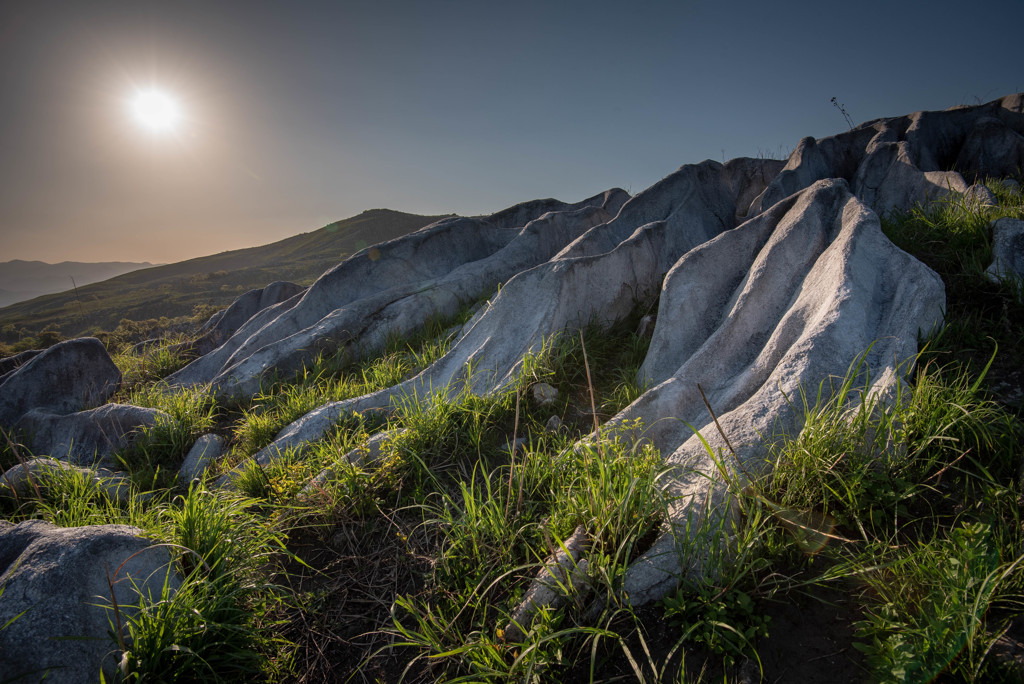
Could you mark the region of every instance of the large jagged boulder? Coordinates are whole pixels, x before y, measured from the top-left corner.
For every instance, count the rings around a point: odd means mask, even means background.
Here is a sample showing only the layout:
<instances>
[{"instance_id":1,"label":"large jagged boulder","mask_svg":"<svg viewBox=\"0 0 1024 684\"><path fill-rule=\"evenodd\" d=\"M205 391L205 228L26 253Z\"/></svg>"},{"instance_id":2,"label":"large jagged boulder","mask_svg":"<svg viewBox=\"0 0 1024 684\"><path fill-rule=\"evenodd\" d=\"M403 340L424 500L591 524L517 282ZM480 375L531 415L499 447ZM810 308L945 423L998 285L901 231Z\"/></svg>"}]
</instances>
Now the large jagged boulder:
<instances>
[{"instance_id":1,"label":"large jagged boulder","mask_svg":"<svg viewBox=\"0 0 1024 684\"><path fill-rule=\"evenodd\" d=\"M686 167L624 204L614 219L592 227L540 265L511 277L488 311L479 313L466 327L454 350L419 377L374 395L322 407L287 428L260 458L318 437L343 414L353 410L385 408L398 396L421 395L457 383L469 361L477 368L473 390L493 389L507 379L523 354L537 347L538 340L592 317L608 320L623 313L628 290L634 300L659 288L662 276L684 252L824 179L844 179L856 197L881 214L969 189L962 175L947 166L960 163L968 174L1000 174L1014 169L1024 143L1024 98L1015 94L985 105L871 121L843 134L819 140L804 138L785 164L761 160L733 160L717 171L713 161ZM464 241L458 253L487 251L503 262L504 250L490 251L492 231L452 218L412 236L387 243L378 254L389 259L376 287L367 281L368 253L350 259L323 277L295 307L276 320L254 319L219 349L182 370L173 380L189 384L211 380L227 395L254 391L259 377L274 368L289 370L324 343L373 347L390 331L406 332L414 326L408 311L417 311L419 322L433 303L444 312L455 307L440 272L452 268L451 258L439 261L420 246L430 238L456 234ZM392 254L423 255L428 265L394 274ZM325 316L323 304L305 304L315 290L341 294ZM401 279L394 289L387 278L393 275ZM585 265L581 258L599 259Z\"/></svg>"},{"instance_id":2,"label":"large jagged boulder","mask_svg":"<svg viewBox=\"0 0 1024 684\"><path fill-rule=\"evenodd\" d=\"M0 387L0 428L9 429L28 411L37 409L56 414L65 414L81 410L91 405L102 404L115 392L121 381L121 374L101 342L95 338L80 338L59 343L31 359L6 376Z\"/></svg>"},{"instance_id":3,"label":"large jagged boulder","mask_svg":"<svg viewBox=\"0 0 1024 684\"><path fill-rule=\"evenodd\" d=\"M664 220L645 225L607 252L586 256L586 243L575 245L548 263L513 278L446 356L415 378L377 393L320 407L289 426L256 459L263 464L324 435L346 413L371 409L388 410L405 397L460 391L466 384L477 394L497 391L513 380L518 363L550 334L578 327L595 316L610 321L630 310L635 293L662 283L661 268L670 269L664 280L656 327L639 381L653 386L611 422L618 425L638 419L648 427L635 437L652 442L675 468L671 486L677 498L670 521L654 548L634 565L628 577L628 598L638 604L661 597L684 572L701 573L700 539L688 539L685 531L697 529L706 500L722 501L725 494L712 462L684 421L699 427L713 447L721 441L707 430L708 417L696 385L701 383L737 448L743 470L760 472L772 437L795 431L798 418L790 402L801 386L816 387L824 379L842 377L859 353L871 349L861 367L861 378L895 378L898 364L915 355L918 335L929 332L943 318L944 288L937 274L894 246L881 232L878 216L852 195L845 180L822 180L732 230L710 230L719 216L732 214L710 200L708 188L728 186L708 181L726 168L708 161L665 180L666 185L693 183L689 192L677 185L671 195L692 199L678 208L692 234L688 245L681 230L669 237Z\"/></svg>"},{"instance_id":4,"label":"large jagged boulder","mask_svg":"<svg viewBox=\"0 0 1024 684\"><path fill-rule=\"evenodd\" d=\"M65 415L56 414L34 408L22 416L15 426L15 430L27 437L27 445L35 455L45 455L80 466L114 466L113 459L114 452L127 448L140 436L144 428L149 428L161 421L171 421L170 416L157 409L121 404L107 404L96 408Z\"/></svg>"},{"instance_id":5,"label":"large jagged boulder","mask_svg":"<svg viewBox=\"0 0 1024 684\"><path fill-rule=\"evenodd\" d=\"M676 584L681 570L700 573L704 540L697 538L709 500L715 513L723 514L726 490L712 457L690 426L696 427L713 449L729 453L704 404L698 385L704 391L737 455L724 457L729 470L743 477L766 474L768 448L784 435L796 435L803 415L798 406L801 388L813 392L825 381L824 392L830 392L829 379L838 384L858 356L867 351L855 373L854 385L861 386L870 379L895 379L902 363L916 354L918 336L933 331L942 321L945 304L944 286L937 274L895 246L882 233L878 217L850 193L844 180L825 180L777 204L762 215L684 255L666 277L661 296L657 326L638 380L652 387L611 421L612 426L638 420L644 426L636 438L651 441L673 468L669 530L627 573L626 592L630 601L640 604L660 597Z\"/></svg>"},{"instance_id":6,"label":"large jagged boulder","mask_svg":"<svg viewBox=\"0 0 1024 684\"><path fill-rule=\"evenodd\" d=\"M14 525L0 521L0 634L0 674L5 682L52 682L56 684L78 684L98 681L102 667L107 681L112 681L121 655L113 633L124 629L123 621L133 613L141 598L153 602L174 593L181 580L173 569L169 550L139 536L139 529L121 525L60 528L42 521L29 521ZM112 600L116 600L122 623L119 627L111 608Z\"/></svg>"},{"instance_id":7,"label":"large jagged boulder","mask_svg":"<svg viewBox=\"0 0 1024 684\"><path fill-rule=\"evenodd\" d=\"M702 386L736 448L736 458L728 456L727 468L744 476L763 473L772 441L797 432L800 418L791 403L801 389L829 391L862 353L854 382L874 381L873 391L889 391L899 383L903 365L917 353L917 339L943 320L944 288L937 275L897 248L881 233L879 216L968 191L981 176L1015 173L1024 150L1024 96L1012 95L988 104L872 121L830 138L802 140L786 163L748 160L688 165L625 203L614 218L588 229L548 259L509 278L497 295L465 325L451 351L416 377L372 394L318 407L285 428L255 459L263 464L324 436L345 414L367 410L389 411L410 397L427 398L469 389L478 395L498 391L512 381L522 360L553 334L574 331L589 320L610 321L625 314L639 300L661 289L659 312L640 379L652 386L611 422L617 426L642 422L635 438L653 442L674 469L670 487L677 498L666 527L650 551L632 566L627 581L628 600L638 604L661 597L683 574L702 575L709 539L702 531L730 510L721 475L687 422L696 427L715 450L723 442L713 431L697 386ZM327 317L338 317L371 286L349 278L357 266L342 263L333 273L336 282L358 291ZM402 286L416 288L417 303L429 303L439 285L437 274L407 274ZM346 329L351 347L381 332L362 324ZM469 231L463 239L483 242L484 233Z\"/></svg>"}]
</instances>

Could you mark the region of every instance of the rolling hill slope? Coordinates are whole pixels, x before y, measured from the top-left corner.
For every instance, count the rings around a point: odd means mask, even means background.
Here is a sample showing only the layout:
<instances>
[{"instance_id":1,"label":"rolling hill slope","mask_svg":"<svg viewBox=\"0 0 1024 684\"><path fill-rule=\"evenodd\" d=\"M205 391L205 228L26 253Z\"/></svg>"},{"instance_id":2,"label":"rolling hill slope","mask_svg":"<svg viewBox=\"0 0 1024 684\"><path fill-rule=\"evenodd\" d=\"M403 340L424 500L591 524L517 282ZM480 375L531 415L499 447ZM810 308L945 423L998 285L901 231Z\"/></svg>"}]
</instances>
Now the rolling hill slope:
<instances>
[{"instance_id":1,"label":"rolling hill slope","mask_svg":"<svg viewBox=\"0 0 1024 684\"><path fill-rule=\"evenodd\" d=\"M23 334L34 334L48 327L55 328L65 337L79 336L116 328L122 319L141 320L166 317L171 319L190 315L201 306L225 307L242 292L280 280L308 284L347 256L368 245L408 234L437 220L442 216L423 216L377 208L308 233L303 233L271 244L226 252L132 272L78 288L74 290L39 297L0 309L0 325L5 341Z\"/></svg>"}]
</instances>

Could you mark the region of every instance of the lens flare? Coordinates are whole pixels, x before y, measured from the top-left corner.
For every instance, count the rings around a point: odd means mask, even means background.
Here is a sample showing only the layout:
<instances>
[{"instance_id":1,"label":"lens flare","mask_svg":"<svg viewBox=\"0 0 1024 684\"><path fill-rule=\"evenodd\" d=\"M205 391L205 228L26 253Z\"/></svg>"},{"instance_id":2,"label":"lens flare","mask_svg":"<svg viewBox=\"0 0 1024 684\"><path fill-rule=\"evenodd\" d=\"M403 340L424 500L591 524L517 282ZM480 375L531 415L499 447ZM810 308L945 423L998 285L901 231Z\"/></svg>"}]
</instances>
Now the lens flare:
<instances>
[{"instance_id":1,"label":"lens flare","mask_svg":"<svg viewBox=\"0 0 1024 684\"><path fill-rule=\"evenodd\" d=\"M154 89L140 90L131 101L131 111L135 121L148 130L155 133L166 133L174 131L178 126L182 118L180 106L176 100L164 92Z\"/></svg>"}]
</instances>

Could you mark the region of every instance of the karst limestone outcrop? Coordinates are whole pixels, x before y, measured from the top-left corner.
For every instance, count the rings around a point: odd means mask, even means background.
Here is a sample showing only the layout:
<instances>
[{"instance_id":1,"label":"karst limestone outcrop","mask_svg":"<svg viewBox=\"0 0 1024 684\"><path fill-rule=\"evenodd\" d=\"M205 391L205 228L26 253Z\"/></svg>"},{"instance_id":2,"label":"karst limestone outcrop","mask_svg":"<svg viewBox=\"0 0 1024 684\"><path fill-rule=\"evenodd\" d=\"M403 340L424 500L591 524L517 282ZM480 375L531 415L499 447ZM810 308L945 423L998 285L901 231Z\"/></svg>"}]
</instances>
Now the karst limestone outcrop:
<instances>
[{"instance_id":1,"label":"karst limestone outcrop","mask_svg":"<svg viewBox=\"0 0 1024 684\"><path fill-rule=\"evenodd\" d=\"M101 404L111 397L121 383L121 373L100 341L94 338L81 338L60 343L32 357L6 374L0 383L0 428L11 430L19 419L31 410L36 409L56 414L68 414Z\"/></svg>"},{"instance_id":2,"label":"karst limestone outcrop","mask_svg":"<svg viewBox=\"0 0 1024 684\"><path fill-rule=\"evenodd\" d=\"M683 574L701 575L709 541L699 530L731 509L718 467L700 441L702 436L714 450L724 445L700 394L702 389L736 452L721 451L727 468L740 479L765 472L770 441L801 427L790 400L803 388L830 392L830 380L845 376L853 363L859 381L887 392L898 383L922 336L943 323L944 285L933 271L896 247L881 233L880 216L955 195L973 203L991 201L975 184L980 178L1013 175L1024 165L1024 95L1016 93L987 104L870 121L844 133L822 139L804 138L786 161L745 158L686 165L633 197L616 188L572 205L551 199L527 202L486 217L448 218L406 236L363 250L328 271L307 289L283 283L248 293L210 322L191 351L199 356L167 379L172 387L210 386L222 400L249 397L273 376L289 377L320 354L344 350L356 357L380 348L389 335L411 333L437 314L448 316L470 301L488 300L457 333L448 353L417 375L379 392L317 407L282 430L255 458L262 465L322 437L351 412L394 410L401 401L469 390L480 395L500 391L514 380L525 356L540 349L553 335L573 333L593 321L609 323L660 295L656 317L647 321L651 344L637 379L648 389L610 422L655 445L672 469L667 484L674 498L670 518L653 546L633 564L626 580L626 598L637 605L664 596ZM31 427L41 436L46 420L98 422L103 411L82 416L109 399L120 378L98 341L76 340L29 359L0 378L0 428ZM33 444L35 454L88 465L58 441ZM180 476L186 482L205 469L204 454L221 450L211 437ZM996 237L1012 250L996 258L994 277L1007 277L1019 237ZM349 456L367 461L389 436L382 433ZM230 471L218 483L231 487ZM68 389L51 393L55 382Z\"/></svg>"},{"instance_id":3,"label":"karst limestone outcrop","mask_svg":"<svg viewBox=\"0 0 1024 684\"><path fill-rule=\"evenodd\" d=\"M15 424L15 431L23 436L32 453L49 455L80 466L94 465L112 467L116 465L114 454L128 447L139 438L145 428L150 428L162 420L169 421L170 417L160 410L113 403L82 411L69 414L56 414L37 409L26 412Z\"/></svg>"},{"instance_id":4,"label":"karst limestone outcrop","mask_svg":"<svg viewBox=\"0 0 1024 684\"><path fill-rule=\"evenodd\" d=\"M45 455L80 466L114 467L114 454L132 444L145 429L169 417L161 411L128 405L106 403L121 384L121 373L100 341L94 338L81 338L60 343L44 351L19 355L24 361L0 378L0 428L19 436L32 453Z\"/></svg>"},{"instance_id":5,"label":"karst limestone outcrop","mask_svg":"<svg viewBox=\"0 0 1024 684\"><path fill-rule=\"evenodd\" d=\"M268 316L278 315L298 301L299 297L308 289L293 283L280 280L263 288L251 290L241 295L227 308L213 315L199 331L196 340L178 345L175 350L202 356L219 347L237 332L239 328L259 313L269 309Z\"/></svg>"},{"instance_id":6,"label":"karst limestone outcrop","mask_svg":"<svg viewBox=\"0 0 1024 684\"><path fill-rule=\"evenodd\" d=\"M736 454L723 457L728 469L742 478L766 472L768 443L781 434L796 434L802 414L797 402L802 387L813 392L824 379L843 377L851 363L864 352L855 386L869 381L896 382L901 364L917 352L917 338L941 324L945 302L943 283L934 272L898 248L883 235L877 215L850 193L844 180L824 180L780 202L742 226L696 248L680 259L665 278L659 309L659 321L639 378L651 388L613 419L612 424L640 420L645 427L638 436L651 441L675 470L669 485L676 533L664 535L628 572L625 592L637 603L660 597L676 586L680 564L697 569L701 561L700 515L725 499L725 487L715 475L718 467L690 425L696 426L715 452L729 453L704 404L703 390Z\"/></svg>"},{"instance_id":7,"label":"karst limestone outcrop","mask_svg":"<svg viewBox=\"0 0 1024 684\"><path fill-rule=\"evenodd\" d=\"M661 298L651 345L639 379L651 388L611 422L639 419L648 427L636 436L653 442L675 470L672 488L679 498L662 536L631 571L627 589L630 600L640 604L665 594L683 572L701 573L700 540L688 539L686 531L697 529L706 508L695 503L722 498L719 476L685 419L714 446L721 445L696 387L700 383L737 449L737 471L761 471L768 439L800 426L787 401L801 386L817 388L830 378L842 378L861 353L860 377L890 385L899 381L900 365L916 353L918 337L942 323L945 290L937 275L897 248L881 233L878 216L967 192L977 178L1015 174L1024 158L1024 96L1012 95L988 104L872 121L830 138L802 140L786 162L748 159L687 165L624 203L613 218L590 227L506 279L499 293L465 325L451 351L416 377L377 393L319 407L285 428L256 458L263 464L324 435L344 414L371 409L388 410L405 396L427 397L468 387L476 393L494 392L509 384L524 356L553 334L574 331L591 320L611 321L660 290ZM387 260L403 246L401 238L375 253L361 252L329 273L334 291L354 293L318 322L301 321L305 346L311 330L337 330L328 324L359 309L359 325L345 327L344 345L379 345L388 320L402 320L403 309L387 276L396 265ZM240 367L213 362L204 376L199 363L178 378L251 390L254 376L274 367L273 339L297 327L283 320L249 322L230 343L229 350L261 348L258 367L239 375ZM415 291L417 305L449 297L444 274L434 270L422 276L404 272L399 298ZM406 247L425 242L446 228L435 224L404 240ZM481 221L459 238L487 244L488 227ZM375 255L382 262L380 281L365 280ZM363 300L387 302L370 310L346 303ZM457 272L465 261L443 267Z\"/></svg>"},{"instance_id":8,"label":"karst limestone outcrop","mask_svg":"<svg viewBox=\"0 0 1024 684\"><path fill-rule=\"evenodd\" d=\"M448 218L410 235L364 250L322 275L306 292L256 314L222 345L171 376L167 381L176 385L212 384L219 396L236 397L253 395L269 373L292 373L319 354L345 348L355 355L381 346L388 335L410 333L436 314L451 315L465 302L477 298L522 271L547 260L565 244L590 227L605 222L616 214L628 195L620 190L613 190L572 205L552 200L539 200L521 204L485 218Z\"/></svg>"},{"instance_id":9,"label":"karst limestone outcrop","mask_svg":"<svg viewBox=\"0 0 1024 684\"><path fill-rule=\"evenodd\" d=\"M986 271L989 278L996 281L1006 279L1016 281L1018 287L1024 288L1024 221L1010 218L1002 218L992 223L993 261Z\"/></svg>"},{"instance_id":10,"label":"karst limestone outcrop","mask_svg":"<svg viewBox=\"0 0 1024 684\"><path fill-rule=\"evenodd\" d=\"M0 359L0 383L3 383L9 375L33 358L43 352L43 350L27 350L12 356Z\"/></svg>"},{"instance_id":11,"label":"karst limestone outcrop","mask_svg":"<svg viewBox=\"0 0 1024 684\"><path fill-rule=\"evenodd\" d=\"M150 602L162 600L175 591L182 581L172 567L170 550L140 537L137 529L121 525L62 528L35 519L15 525L0 520L0 628L0 674L5 682L39 682L73 684L97 681L102 668L108 681L114 681L121 654L110 633L117 630L127 637L123 621L132 615L141 598ZM120 626L111 606L117 601Z\"/></svg>"}]
</instances>

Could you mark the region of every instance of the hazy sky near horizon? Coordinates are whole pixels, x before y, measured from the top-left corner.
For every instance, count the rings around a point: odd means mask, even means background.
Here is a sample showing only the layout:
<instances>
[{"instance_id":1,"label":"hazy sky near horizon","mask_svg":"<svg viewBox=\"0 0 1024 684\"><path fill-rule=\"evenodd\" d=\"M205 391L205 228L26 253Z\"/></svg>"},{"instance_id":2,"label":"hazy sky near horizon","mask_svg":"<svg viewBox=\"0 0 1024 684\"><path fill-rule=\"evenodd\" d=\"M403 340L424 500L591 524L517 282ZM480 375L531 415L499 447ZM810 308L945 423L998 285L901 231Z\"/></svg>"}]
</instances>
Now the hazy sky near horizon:
<instances>
[{"instance_id":1,"label":"hazy sky near horizon","mask_svg":"<svg viewBox=\"0 0 1024 684\"><path fill-rule=\"evenodd\" d=\"M483 214L540 196L575 201L617 185L635 193L686 163L760 155L785 156L802 136L829 136L848 127L829 99L836 96L855 121L986 101L1024 89L1019 33L1024 21L1024 0L831 2L823 1L678 0L674 2L423 0L330 1L206 0L7 0L0 7L0 259L169 262L275 241L380 206L419 214ZM183 117L175 131L157 135L132 121L131 95L147 87L158 87L179 101Z\"/></svg>"}]
</instances>

